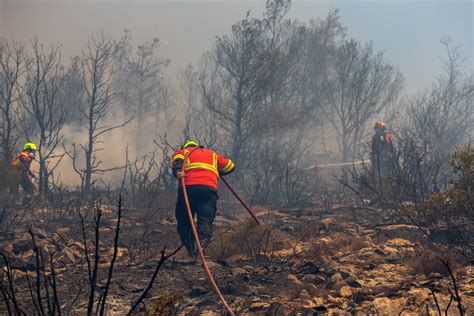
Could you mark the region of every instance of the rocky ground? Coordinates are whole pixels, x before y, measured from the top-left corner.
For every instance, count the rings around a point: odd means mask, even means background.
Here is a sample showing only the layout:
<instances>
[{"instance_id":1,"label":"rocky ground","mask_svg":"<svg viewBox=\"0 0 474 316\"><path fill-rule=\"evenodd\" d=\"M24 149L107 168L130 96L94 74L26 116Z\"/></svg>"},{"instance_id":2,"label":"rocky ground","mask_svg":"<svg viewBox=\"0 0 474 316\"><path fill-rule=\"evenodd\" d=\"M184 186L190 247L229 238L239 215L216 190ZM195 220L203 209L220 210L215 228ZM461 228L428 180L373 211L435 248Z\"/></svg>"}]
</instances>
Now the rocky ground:
<instances>
[{"instance_id":1,"label":"rocky ground","mask_svg":"<svg viewBox=\"0 0 474 316\"><path fill-rule=\"evenodd\" d=\"M335 205L329 209L258 210L258 214L264 225L258 227L244 218L243 210L240 216L217 216L213 243L207 251L210 267L221 290L231 307L239 314L275 315L328 313L375 314L385 315L438 314L435 298L442 313L449 307L448 314L459 315L456 301L450 301L450 290L454 295L454 285L445 267L437 257L450 261L466 315L474 315L474 268L453 252L433 248L424 234L416 227L406 224L384 225L383 215L375 209ZM15 289L18 300L25 310L33 311L26 275L35 278L35 260L30 237L24 226L32 223L38 245L47 253L54 253L60 303L64 314L85 314L88 286L83 244L79 221L75 219L56 218L38 212L24 217L22 222L1 237L1 249L8 254L15 277ZM125 209L119 251L108 300L108 315L120 315L129 310L131 301L137 298L145 288L155 268L161 247L167 243L169 251L178 245L172 212L164 212L150 222L133 216L132 209ZM138 311L152 314L223 314L225 310L213 291L200 263L188 261L182 249L177 255L167 261L159 273L152 290ZM112 251L112 239L116 221L114 208L104 212L98 282L100 291L105 282ZM5 304L0 299L0 314L6 313ZM87 237L93 237L91 230Z\"/></svg>"}]
</instances>

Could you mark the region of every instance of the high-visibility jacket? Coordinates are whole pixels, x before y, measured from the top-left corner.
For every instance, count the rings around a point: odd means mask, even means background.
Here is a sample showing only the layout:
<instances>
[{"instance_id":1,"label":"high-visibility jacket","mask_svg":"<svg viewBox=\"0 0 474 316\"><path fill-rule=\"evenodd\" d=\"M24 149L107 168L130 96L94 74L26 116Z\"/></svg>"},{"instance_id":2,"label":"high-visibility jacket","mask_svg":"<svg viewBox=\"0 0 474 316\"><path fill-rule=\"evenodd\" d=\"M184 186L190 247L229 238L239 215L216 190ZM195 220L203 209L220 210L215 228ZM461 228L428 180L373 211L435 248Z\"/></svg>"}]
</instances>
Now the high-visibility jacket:
<instances>
[{"instance_id":1,"label":"high-visibility jacket","mask_svg":"<svg viewBox=\"0 0 474 316\"><path fill-rule=\"evenodd\" d=\"M381 159L383 161L393 159L396 155L392 136L390 132L387 132L382 134L374 134L372 141L372 155L371 159L373 165L380 163Z\"/></svg>"},{"instance_id":2,"label":"high-visibility jacket","mask_svg":"<svg viewBox=\"0 0 474 316\"><path fill-rule=\"evenodd\" d=\"M188 154L185 164L185 185L206 185L217 189L218 185L218 177L221 175L226 175L232 172L235 168L234 163L229 159L209 149L198 147L190 147L176 151L172 157L172 165L174 176L181 170L186 154Z\"/></svg>"},{"instance_id":3,"label":"high-visibility jacket","mask_svg":"<svg viewBox=\"0 0 474 316\"><path fill-rule=\"evenodd\" d=\"M30 168L33 159L30 156L29 152L27 151L22 151L22 152L16 155L12 163L15 170L19 173L25 176L29 175L31 173Z\"/></svg>"}]
</instances>

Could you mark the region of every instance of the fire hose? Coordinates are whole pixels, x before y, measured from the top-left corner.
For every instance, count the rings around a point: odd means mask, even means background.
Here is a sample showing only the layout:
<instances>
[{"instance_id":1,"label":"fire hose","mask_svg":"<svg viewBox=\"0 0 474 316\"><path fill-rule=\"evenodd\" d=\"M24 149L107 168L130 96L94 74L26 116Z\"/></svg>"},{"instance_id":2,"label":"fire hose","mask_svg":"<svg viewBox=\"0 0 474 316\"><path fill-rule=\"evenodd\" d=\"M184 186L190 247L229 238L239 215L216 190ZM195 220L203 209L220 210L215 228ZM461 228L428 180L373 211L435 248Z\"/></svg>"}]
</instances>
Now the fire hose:
<instances>
[{"instance_id":1,"label":"fire hose","mask_svg":"<svg viewBox=\"0 0 474 316\"><path fill-rule=\"evenodd\" d=\"M235 315L233 311L229 306L216 283L208 266L201 244L198 235L191 209L187 193L185 181L185 176L183 175L180 179L188 215L191 225L193 233L203 265L209 279L215 291L219 298L226 308L231 315ZM225 184L233 194L246 209L256 222L257 224L261 224L257 218L253 213L250 208L241 198L223 177L221 178ZM185 153L185 155L181 171L184 174L186 162L193 151L197 149L197 147L189 152Z\"/></svg>"},{"instance_id":2,"label":"fire hose","mask_svg":"<svg viewBox=\"0 0 474 316\"><path fill-rule=\"evenodd\" d=\"M253 213L250 208L237 193L230 185L224 177L221 177L221 179L227 187L233 194L237 199L244 207L255 221L258 225L260 225L260 221L258 219Z\"/></svg>"}]
</instances>

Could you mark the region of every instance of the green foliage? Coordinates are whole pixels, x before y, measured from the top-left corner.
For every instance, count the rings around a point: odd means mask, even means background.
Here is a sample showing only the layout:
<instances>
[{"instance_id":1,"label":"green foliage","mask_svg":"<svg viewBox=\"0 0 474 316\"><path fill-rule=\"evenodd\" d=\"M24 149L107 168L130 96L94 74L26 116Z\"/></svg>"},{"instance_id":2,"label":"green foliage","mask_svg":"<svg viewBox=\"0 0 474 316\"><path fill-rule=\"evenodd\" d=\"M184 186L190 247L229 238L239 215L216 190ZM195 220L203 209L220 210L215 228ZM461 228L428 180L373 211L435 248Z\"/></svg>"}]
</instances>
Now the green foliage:
<instances>
[{"instance_id":1,"label":"green foliage","mask_svg":"<svg viewBox=\"0 0 474 316\"><path fill-rule=\"evenodd\" d=\"M425 201L421 205L420 210L426 215L433 220L437 218L447 218L451 217L451 221L457 218L463 218L467 217L472 220L474 213L474 207L472 195L472 190L474 186L474 148L470 146L466 146L463 150L457 151L451 155L449 162L453 170L456 175L456 179L452 183L451 187L441 192L433 194Z\"/></svg>"},{"instance_id":2,"label":"green foliage","mask_svg":"<svg viewBox=\"0 0 474 316\"><path fill-rule=\"evenodd\" d=\"M451 157L450 162L454 172L458 175L458 180L454 183L454 187L467 195L472 197L471 193L474 186L474 148L471 146L466 146L463 150L455 152ZM472 203L471 208L472 210Z\"/></svg>"},{"instance_id":3,"label":"green foliage","mask_svg":"<svg viewBox=\"0 0 474 316\"><path fill-rule=\"evenodd\" d=\"M450 187L441 192L432 194L431 196L417 206L412 207L412 209L420 221L424 221L429 226L437 230L442 230L446 232L446 241L461 245L467 253L474 254L474 239L472 233L474 226L474 203L472 194L474 183L474 148L469 145L462 149L453 153L450 157L449 163L451 166L456 177L452 182Z\"/></svg>"}]
</instances>

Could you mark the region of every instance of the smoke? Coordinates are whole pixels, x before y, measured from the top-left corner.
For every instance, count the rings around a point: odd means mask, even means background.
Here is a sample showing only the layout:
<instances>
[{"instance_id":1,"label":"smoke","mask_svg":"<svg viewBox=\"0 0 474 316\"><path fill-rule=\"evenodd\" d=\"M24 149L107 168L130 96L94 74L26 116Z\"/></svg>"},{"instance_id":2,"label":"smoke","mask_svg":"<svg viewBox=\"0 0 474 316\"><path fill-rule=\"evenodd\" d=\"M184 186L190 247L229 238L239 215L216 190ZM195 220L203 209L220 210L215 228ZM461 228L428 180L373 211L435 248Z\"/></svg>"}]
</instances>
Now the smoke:
<instances>
[{"instance_id":1,"label":"smoke","mask_svg":"<svg viewBox=\"0 0 474 316\"><path fill-rule=\"evenodd\" d=\"M136 122L132 121L123 127L119 127L101 135L98 142L95 147L96 151L97 161L101 161L99 169L117 169L100 174L96 174L95 178L97 185L109 184L112 186L120 185L123 178L124 168L126 162L127 152L130 162L139 157L150 154L155 150L159 151L158 146L154 143L155 139L158 143L160 138L166 133L168 140L173 144L177 144L181 130L181 124L170 125L160 121L154 122L151 120L145 127L143 135L138 136ZM75 143L77 154L76 162L78 170L84 168L84 152L80 146L87 144L88 135L86 126L79 127L72 125L66 125L63 129L63 146L71 155ZM65 156L56 169L54 173L55 177L59 177L59 183L66 186L72 187L80 185L80 177L75 171L73 167L73 161L69 156ZM127 121L127 116L116 113L104 119L102 126L113 126ZM157 163L161 163L161 157L160 152L156 157ZM63 148L58 148L59 154L64 152ZM54 160L50 163L54 166ZM139 141L137 137L141 138Z\"/></svg>"}]
</instances>

